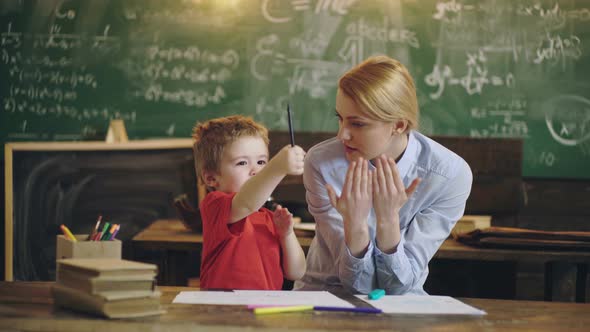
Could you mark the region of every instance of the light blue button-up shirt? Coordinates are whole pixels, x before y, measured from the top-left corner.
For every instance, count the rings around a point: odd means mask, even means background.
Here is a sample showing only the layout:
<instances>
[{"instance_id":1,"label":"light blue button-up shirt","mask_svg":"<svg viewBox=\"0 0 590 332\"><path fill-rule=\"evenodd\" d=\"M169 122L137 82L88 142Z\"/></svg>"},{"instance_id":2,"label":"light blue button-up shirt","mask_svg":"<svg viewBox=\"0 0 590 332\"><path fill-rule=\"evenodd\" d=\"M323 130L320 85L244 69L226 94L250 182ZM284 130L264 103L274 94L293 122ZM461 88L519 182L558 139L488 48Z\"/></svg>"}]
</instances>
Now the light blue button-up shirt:
<instances>
[{"instance_id":1,"label":"light blue button-up shirt","mask_svg":"<svg viewBox=\"0 0 590 332\"><path fill-rule=\"evenodd\" d=\"M336 137L320 143L310 149L306 156L303 176L308 207L316 222L316 234L311 244L307 257L307 271L303 278L295 283L295 289L324 289L330 286L341 286L355 293L367 294L375 288L385 289L387 294L427 294L422 288L428 274L428 263L462 215L471 189L472 173L469 166L462 158L433 140L413 130L409 135L408 145L397 165L401 177L406 188L417 177L423 179L416 190L399 212L401 239L395 253L386 255L377 248L375 241L376 221L374 211L370 212L368 222L370 241L366 254L360 258L353 257L345 243L342 217L330 204L325 185L330 184L340 196L349 164L345 156L344 146Z\"/></svg>"}]
</instances>

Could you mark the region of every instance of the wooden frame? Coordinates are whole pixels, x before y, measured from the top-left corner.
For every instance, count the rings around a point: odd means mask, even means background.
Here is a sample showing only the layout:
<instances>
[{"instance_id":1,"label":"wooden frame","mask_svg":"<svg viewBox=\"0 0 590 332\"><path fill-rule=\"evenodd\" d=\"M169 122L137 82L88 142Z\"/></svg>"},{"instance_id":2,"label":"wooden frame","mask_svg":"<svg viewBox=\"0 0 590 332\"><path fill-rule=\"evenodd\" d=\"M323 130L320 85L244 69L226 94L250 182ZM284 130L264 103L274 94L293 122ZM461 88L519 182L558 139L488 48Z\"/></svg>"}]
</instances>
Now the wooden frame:
<instances>
[{"instance_id":1,"label":"wooden frame","mask_svg":"<svg viewBox=\"0 0 590 332\"><path fill-rule=\"evenodd\" d=\"M108 143L100 141L82 142L39 142L5 143L5 223L4 227L5 231L5 271L4 280L9 281L13 281L13 255L14 251L13 232L14 203L13 196L14 185L13 180L13 155L15 151L112 151L135 150L177 149L192 148L193 144L192 139L160 139L156 140L143 140L115 143Z\"/></svg>"}]
</instances>

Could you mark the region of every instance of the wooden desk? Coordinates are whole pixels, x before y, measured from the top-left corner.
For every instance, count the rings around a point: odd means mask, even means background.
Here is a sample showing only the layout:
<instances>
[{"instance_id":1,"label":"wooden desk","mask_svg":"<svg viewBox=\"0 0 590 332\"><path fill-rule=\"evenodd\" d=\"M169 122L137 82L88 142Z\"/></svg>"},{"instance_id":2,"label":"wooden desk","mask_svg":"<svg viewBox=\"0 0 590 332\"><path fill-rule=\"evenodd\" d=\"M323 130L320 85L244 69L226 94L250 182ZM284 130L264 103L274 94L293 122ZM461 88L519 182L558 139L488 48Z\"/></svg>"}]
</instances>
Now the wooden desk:
<instances>
[{"instance_id":1,"label":"wooden desk","mask_svg":"<svg viewBox=\"0 0 590 332\"><path fill-rule=\"evenodd\" d=\"M202 245L203 239L202 235L194 232L186 228L180 220L176 219L161 219L156 221L132 238L133 244L143 248L171 250L177 251L188 250L200 250ZM304 247L309 247L313 238L305 237L306 238L299 237L299 242Z\"/></svg>"},{"instance_id":2,"label":"wooden desk","mask_svg":"<svg viewBox=\"0 0 590 332\"><path fill-rule=\"evenodd\" d=\"M188 281L186 276L183 272L187 263L188 256L188 252L196 251L201 252L203 239L202 234L196 233L186 228L180 220L176 219L162 219L156 221L135 236L132 240L134 249L151 249L162 250L166 252L164 261L160 265L160 283L166 285L186 286ZM305 251L310 246L312 238L298 238ZM194 262L195 265L200 262Z\"/></svg>"},{"instance_id":3,"label":"wooden desk","mask_svg":"<svg viewBox=\"0 0 590 332\"><path fill-rule=\"evenodd\" d=\"M590 263L590 252L535 250L526 250L479 248L466 245L451 239L447 239L435 255L435 259L491 261L535 262L545 264L545 299L550 300L554 288L552 274L554 262L565 262L575 264L577 268L576 289L576 302L585 302L587 268ZM174 274L180 264L185 264L179 257L184 252L194 250L201 250L202 236L187 229L180 220L172 219L165 219L156 221L133 238L134 245L143 248L160 249L168 251L169 260L166 265L164 274ZM304 248L309 248L312 238L300 237L299 241Z\"/></svg>"},{"instance_id":4,"label":"wooden desk","mask_svg":"<svg viewBox=\"0 0 590 332\"><path fill-rule=\"evenodd\" d=\"M110 320L53 307L50 291L52 283L16 282L0 282L0 330L13 331L97 331L105 332L138 331L236 331L240 330L273 331L430 331L438 330L453 331L586 331L590 325L590 304L554 302L477 299L464 298L459 300L484 310L489 314L482 316L377 314L370 315L336 312L313 312L313 311L256 316L244 306L222 306L179 304L172 304L172 299L181 291L198 289L182 287L159 287L162 292L161 303L167 312L163 315L148 318L119 320ZM18 296L19 292L27 295Z\"/></svg>"},{"instance_id":5,"label":"wooden desk","mask_svg":"<svg viewBox=\"0 0 590 332\"><path fill-rule=\"evenodd\" d=\"M451 239L447 239L443 244L436 254L434 258L439 259L462 260L529 262L544 264L544 298L547 302L552 300L554 291L559 285L559 281L554 279L554 271L558 270L557 265L571 265L575 270L575 302L586 302L586 293L588 273L588 266L590 263L590 251L570 251L512 249L480 248L466 245Z\"/></svg>"}]
</instances>

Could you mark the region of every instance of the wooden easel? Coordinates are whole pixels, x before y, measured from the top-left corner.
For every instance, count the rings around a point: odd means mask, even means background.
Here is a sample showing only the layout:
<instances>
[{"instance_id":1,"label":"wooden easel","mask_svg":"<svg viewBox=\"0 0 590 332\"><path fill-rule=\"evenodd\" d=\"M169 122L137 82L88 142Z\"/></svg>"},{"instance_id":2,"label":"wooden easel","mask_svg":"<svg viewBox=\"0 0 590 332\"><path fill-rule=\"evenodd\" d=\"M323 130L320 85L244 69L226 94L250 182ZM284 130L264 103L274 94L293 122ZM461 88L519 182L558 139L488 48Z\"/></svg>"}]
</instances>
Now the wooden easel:
<instances>
[{"instance_id":1,"label":"wooden easel","mask_svg":"<svg viewBox=\"0 0 590 332\"><path fill-rule=\"evenodd\" d=\"M109 126L107 134L105 140L108 143L115 143L128 142L128 137L125 126L124 121L120 119L114 119L116 120L111 120Z\"/></svg>"}]
</instances>

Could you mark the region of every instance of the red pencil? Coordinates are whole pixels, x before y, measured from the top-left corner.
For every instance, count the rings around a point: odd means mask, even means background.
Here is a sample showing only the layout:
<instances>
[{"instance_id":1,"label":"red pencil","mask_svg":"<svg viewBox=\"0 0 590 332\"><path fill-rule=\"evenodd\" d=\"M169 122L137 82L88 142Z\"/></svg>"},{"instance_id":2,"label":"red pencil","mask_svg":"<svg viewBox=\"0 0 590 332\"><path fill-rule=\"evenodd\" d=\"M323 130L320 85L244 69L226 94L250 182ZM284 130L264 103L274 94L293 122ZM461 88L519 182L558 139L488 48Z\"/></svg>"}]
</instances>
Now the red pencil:
<instances>
[{"instance_id":1,"label":"red pencil","mask_svg":"<svg viewBox=\"0 0 590 332\"><path fill-rule=\"evenodd\" d=\"M102 218L102 215L99 215L99 216L96 223L95 227L92 232L88 237L86 240L88 241L93 240L95 235L99 228L100 223Z\"/></svg>"}]
</instances>

